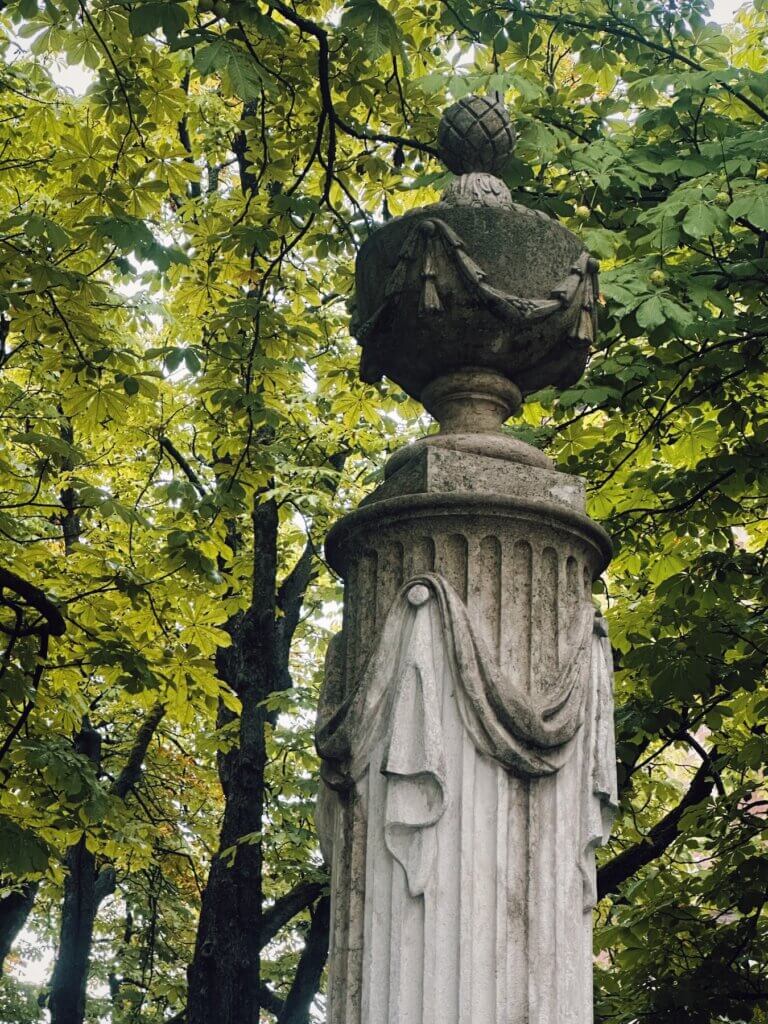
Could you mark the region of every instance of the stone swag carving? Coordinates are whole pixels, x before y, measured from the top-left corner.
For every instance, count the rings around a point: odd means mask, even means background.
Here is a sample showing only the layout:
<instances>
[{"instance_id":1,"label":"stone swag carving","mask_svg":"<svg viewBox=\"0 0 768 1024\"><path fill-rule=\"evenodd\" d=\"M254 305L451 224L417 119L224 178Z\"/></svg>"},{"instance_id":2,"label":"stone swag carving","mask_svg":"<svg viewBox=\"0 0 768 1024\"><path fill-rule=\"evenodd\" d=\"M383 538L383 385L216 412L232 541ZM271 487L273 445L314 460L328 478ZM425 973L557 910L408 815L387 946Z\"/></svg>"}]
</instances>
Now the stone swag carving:
<instances>
[{"instance_id":1,"label":"stone swag carving","mask_svg":"<svg viewBox=\"0 0 768 1024\"><path fill-rule=\"evenodd\" d=\"M423 403L440 422L440 430L391 456L382 486L329 532L325 555L345 581L344 626L329 646L315 737L323 771L316 821L324 855L331 866L332 924L327 1010L329 1024L592 1024L591 912L596 900L594 849L606 840L616 806L612 663L605 621L592 604L591 585L610 559L610 544L603 530L584 514L584 483L555 470L546 455L503 432L502 425L530 392L547 385L567 386L581 375L596 335L597 266L578 239L554 220L516 205L499 175L514 143L514 130L498 97L467 97L444 113L438 140L445 163L457 175L439 203L390 222L374 233L358 255L354 330L362 346L361 377L370 381L386 375Z\"/></svg>"},{"instance_id":2,"label":"stone swag carving","mask_svg":"<svg viewBox=\"0 0 768 1024\"><path fill-rule=\"evenodd\" d=\"M607 632L604 621L586 599L578 610L571 634L570 656L554 680L543 688L544 697L533 697L502 677L503 671L473 627L464 603L445 579L434 573L412 578L395 598L371 657L351 694L343 700L343 636L339 633L331 643L326 668L326 681L318 714L317 747L323 761L323 779L329 789L344 792L353 788L368 769L378 770L388 779L384 829L388 848L404 868L412 897L423 893L434 853L434 836L426 834L441 818L448 799L445 766L445 745L441 725L441 673L450 679L462 722L477 750L522 778L555 774L573 753L573 741L582 728L587 706L595 719L582 738L587 747L583 768L582 846L585 858L604 837L616 802L612 712L612 687L605 646ZM592 908L594 887L587 871L585 875L585 908ZM373 750L383 740L383 757L378 766L372 762ZM325 843L332 845L331 830L325 829ZM321 811L321 823L329 816Z\"/></svg>"}]
</instances>

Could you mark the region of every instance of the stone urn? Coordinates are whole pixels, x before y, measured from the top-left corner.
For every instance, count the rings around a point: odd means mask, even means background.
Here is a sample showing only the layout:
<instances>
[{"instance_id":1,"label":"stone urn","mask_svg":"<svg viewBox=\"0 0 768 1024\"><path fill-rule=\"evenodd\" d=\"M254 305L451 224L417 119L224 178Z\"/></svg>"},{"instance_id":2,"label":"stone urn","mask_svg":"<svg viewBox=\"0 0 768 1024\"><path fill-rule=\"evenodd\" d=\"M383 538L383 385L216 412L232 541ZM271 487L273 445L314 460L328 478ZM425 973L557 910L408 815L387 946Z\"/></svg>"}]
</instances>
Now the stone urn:
<instances>
[{"instance_id":1,"label":"stone urn","mask_svg":"<svg viewBox=\"0 0 768 1024\"><path fill-rule=\"evenodd\" d=\"M443 114L438 148L445 164L457 175L439 203L411 212L382 226L363 245L356 264L356 305L351 329L362 347L360 378L372 383L387 375L440 420L444 434L491 433L520 406L523 396L549 385L566 387L576 382L583 372L596 331L597 265L578 237L549 216L514 202L506 185L496 174L513 150L515 134L504 106L493 98L474 96L458 101ZM508 457L526 462L521 445L507 445Z\"/></svg>"}]
</instances>

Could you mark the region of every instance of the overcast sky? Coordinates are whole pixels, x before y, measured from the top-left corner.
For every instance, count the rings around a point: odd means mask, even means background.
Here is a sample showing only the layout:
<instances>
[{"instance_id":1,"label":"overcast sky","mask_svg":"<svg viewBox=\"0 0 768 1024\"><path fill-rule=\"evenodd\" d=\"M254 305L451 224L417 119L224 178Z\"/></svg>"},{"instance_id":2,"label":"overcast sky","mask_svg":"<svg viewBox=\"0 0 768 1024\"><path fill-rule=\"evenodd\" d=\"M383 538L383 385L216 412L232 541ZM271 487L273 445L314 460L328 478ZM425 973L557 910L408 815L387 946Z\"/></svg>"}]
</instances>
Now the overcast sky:
<instances>
[{"instance_id":1,"label":"overcast sky","mask_svg":"<svg viewBox=\"0 0 768 1024\"><path fill-rule=\"evenodd\" d=\"M725 21L729 20L737 8L742 4L743 0L714 0L712 16L715 20L721 21Z\"/></svg>"}]
</instances>

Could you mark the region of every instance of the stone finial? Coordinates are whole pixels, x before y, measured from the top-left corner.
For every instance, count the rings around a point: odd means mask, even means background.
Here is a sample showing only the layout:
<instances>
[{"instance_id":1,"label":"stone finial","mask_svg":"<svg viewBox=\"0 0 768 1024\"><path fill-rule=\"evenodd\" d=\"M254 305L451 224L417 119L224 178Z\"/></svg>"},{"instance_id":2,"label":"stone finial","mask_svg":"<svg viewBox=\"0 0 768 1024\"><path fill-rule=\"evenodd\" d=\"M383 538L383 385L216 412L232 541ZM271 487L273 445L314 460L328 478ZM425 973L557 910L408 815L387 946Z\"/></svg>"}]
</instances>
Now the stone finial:
<instances>
[{"instance_id":1,"label":"stone finial","mask_svg":"<svg viewBox=\"0 0 768 1024\"><path fill-rule=\"evenodd\" d=\"M445 110L440 123L438 138L438 147L441 158L450 171L460 175L475 172L498 174L514 149L516 137L507 110L497 97L475 95L463 98Z\"/></svg>"}]
</instances>

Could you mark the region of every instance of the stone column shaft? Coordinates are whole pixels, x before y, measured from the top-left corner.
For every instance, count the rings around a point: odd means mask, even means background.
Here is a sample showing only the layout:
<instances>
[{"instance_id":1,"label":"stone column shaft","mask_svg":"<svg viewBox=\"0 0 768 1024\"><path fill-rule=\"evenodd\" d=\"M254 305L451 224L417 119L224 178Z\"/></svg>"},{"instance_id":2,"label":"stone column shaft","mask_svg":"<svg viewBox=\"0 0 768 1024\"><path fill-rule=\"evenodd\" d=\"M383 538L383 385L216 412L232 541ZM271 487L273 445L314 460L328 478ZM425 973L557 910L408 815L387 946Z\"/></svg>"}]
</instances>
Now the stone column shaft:
<instances>
[{"instance_id":1,"label":"stone column shaft","mask_svg":"<svg viewBox=\"0 0 768 1024\"><path fill-rule=\"evenodd\" d=\"M389 779L382 771L394 726L408 730L409 717L383 716L350 783L326 795L327 843L333 847L333 925L328 1024L584 1024L591 1019L591 923L592 821L614 796L595 794L591 727L596 713L592 643L584 650L589 678L580 728L567 746L563 768L544 778L513 770L478 748L457 707L456 680L438 619L432 616L428 658L435 672L436 698L445 768L445 809L433 830L435 847L424 892L411 895L405 869L392 852L385 836ZM452 451L425 449L389 480L369 504L337 526L328 542L329 557L345 577L345 622L334 652L338 676L330 716L349 700L381 642L393 606L411 581L435 575L454 592L490 662L496 663L502 682L542 703L580 644L585 605L591 613L591 582L606 562L607 538L583 513L582 482L555 472ZM351 709L351 748L360 743L366 727ZM469 479L476 491L456 489ZM422 743L418 728L411 740Z\"/></svg>"}]
</instances>

